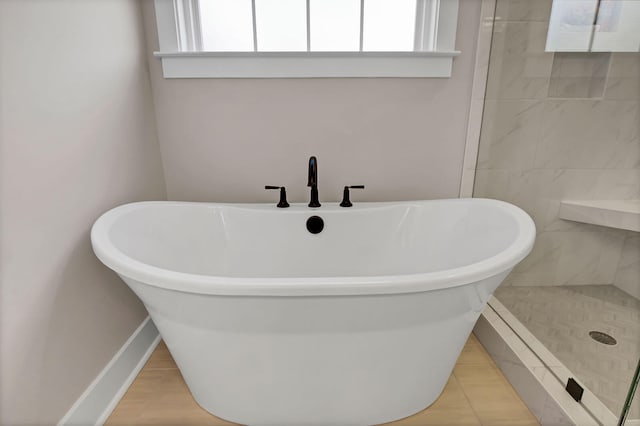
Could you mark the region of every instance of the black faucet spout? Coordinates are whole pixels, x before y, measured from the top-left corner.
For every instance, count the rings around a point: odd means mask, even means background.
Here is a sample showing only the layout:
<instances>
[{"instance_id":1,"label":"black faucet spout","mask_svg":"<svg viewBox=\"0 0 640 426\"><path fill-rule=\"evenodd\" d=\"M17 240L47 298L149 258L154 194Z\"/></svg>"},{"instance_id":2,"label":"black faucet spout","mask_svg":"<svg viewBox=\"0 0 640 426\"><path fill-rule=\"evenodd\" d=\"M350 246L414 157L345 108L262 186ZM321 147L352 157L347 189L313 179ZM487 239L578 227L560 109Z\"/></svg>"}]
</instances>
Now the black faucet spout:
<instances>
[{"instance_id":1,"label":"black faucet spout","mask_svg":"<svg viewBox=\"0 0 640 426\"><path fill-rule=\"evenodd\" d=\"M317 185L317 160L315 156L311 156L309 160L308 177L308 182L307 186L312 187L310 186Z\"/></svg>"},{"instance_id":2,"label":"black faucet spout","mask_svg":"<svg viewBox=\"0 0 640 426\"><path fill-rule=\"evenodd\" d=\"M308 177L308 182L307 186L311 187L310 194L310 201L308 205L309 207L316 208L321 206L319 200L317 184L318 184L317 169L317 160L315 156L311 156L309 160Z\"/></svg>"}]
</instances>

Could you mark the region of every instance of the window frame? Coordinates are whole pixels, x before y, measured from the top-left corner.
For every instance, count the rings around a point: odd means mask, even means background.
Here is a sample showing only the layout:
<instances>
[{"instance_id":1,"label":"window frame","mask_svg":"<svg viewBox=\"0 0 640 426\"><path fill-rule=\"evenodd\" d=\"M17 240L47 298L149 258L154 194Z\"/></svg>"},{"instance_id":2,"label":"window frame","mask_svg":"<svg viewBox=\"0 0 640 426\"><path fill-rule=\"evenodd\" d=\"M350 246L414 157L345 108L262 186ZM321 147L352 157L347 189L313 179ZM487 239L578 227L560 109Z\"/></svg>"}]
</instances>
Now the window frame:
<instances>
[{"instance_id":1,"label":"window frame","mask_svg":"<svg viewBox=\"0 0 640 426\"><path fill-rule=\"evenodd\" d=\"M159 44L159 50L153 55L161 59L164 78L319 78L354 77L451 77L453 59L461 53L455 49L455 37L457 28L458 0L419 0L416 17L417 27L415 45L419 48L430 47L431 51L391 52L242 52L201 52L201 44L198 0L154 0ZM421 30L425 18L431 20L432 33Z\"/></svg>"}]
</instances>

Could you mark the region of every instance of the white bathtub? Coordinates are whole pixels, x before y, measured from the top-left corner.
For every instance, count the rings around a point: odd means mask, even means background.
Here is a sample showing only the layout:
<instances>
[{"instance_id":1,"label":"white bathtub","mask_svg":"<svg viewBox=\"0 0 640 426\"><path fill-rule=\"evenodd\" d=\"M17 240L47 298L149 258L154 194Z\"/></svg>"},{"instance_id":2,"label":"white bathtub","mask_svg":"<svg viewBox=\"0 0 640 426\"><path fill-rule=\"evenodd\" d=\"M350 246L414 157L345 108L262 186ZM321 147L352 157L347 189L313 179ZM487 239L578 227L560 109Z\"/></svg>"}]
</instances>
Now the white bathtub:
<instances>
[{"instance_id":1,"label":"white bathtub","mask_svg":"<svg viewBox=\"0 0 640 426\"><path fill-rule=\"evenodd\" d=\"M206 410L224 419L250 425L371 425L402 418L423 410L438 398L470 333L487 300L509 271L531 251L536 230L530 216L511 204L489 199L455 199L389 203L359 203L350 209L324 205L319 210L296 204L286 210L267 205L166 202L146 202L124 205L107 212L95 222L91 236L97 258L120 275L144 303L164 339L196 401ZM312 214L324 218L325 229L317 235L307 231L305 223Z\"/></svg>"}]
</instances>

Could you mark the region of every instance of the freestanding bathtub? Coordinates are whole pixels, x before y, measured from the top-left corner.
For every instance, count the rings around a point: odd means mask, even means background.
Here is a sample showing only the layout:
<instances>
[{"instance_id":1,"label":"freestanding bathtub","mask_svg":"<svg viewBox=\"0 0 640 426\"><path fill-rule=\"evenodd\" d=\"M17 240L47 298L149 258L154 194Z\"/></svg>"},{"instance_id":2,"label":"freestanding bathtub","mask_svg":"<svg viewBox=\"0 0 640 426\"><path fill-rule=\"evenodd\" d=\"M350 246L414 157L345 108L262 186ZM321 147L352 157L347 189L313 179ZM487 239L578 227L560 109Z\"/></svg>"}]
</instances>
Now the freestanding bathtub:
<instances>
[{"instance_id":1,"label":"freestanding bathtub","mask_svg":"<svg viewBox=\"0 0 640 426\"><path fill-rule=\"evenodd\" d=\"M452 199L444 200L386 203L360 203L349 209L325 205L317 210L299 204L283 210L271 205L168 202L145 202L123 205L107 212L95 222L91 235L94 252L103 263L118 273L142 300L165 341L197 403L220 418L248 425L372 425L402 418L423 410L438 398L471 331L490 296L512 268L530 252L536 231L528 214L510 204L490 199ZM309 233L304 223L315 214L324 220L324 229L318 234Z\"/></svg>"}]
</instances>

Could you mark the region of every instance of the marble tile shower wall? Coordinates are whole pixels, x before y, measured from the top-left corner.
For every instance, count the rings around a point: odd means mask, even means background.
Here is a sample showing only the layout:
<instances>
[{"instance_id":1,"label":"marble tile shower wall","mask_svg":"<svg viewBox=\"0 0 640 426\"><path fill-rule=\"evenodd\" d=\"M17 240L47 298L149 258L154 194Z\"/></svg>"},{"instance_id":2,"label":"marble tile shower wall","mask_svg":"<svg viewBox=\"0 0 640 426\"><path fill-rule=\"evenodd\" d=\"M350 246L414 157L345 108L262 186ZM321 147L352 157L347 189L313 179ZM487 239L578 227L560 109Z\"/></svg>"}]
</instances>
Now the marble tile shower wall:
<instances>
[{"instance_id":1,"label":"marble tile shower wall","mask_svg":"<svg viewBox=\"0 0 640 426\"><path fill-rule=\"evenodd\" d=\"M552 0L497 0L496 15L474 192L474 196L496 198L511 202L526 210L536 222L538 234L533 253L511 273L504 285L571 285L614 284L640 299L640 239L636 233L561 220L558 216L561 199L640 199L640 53L553 53L544 51Z\"/></svg>"}]
</instances>

